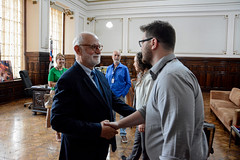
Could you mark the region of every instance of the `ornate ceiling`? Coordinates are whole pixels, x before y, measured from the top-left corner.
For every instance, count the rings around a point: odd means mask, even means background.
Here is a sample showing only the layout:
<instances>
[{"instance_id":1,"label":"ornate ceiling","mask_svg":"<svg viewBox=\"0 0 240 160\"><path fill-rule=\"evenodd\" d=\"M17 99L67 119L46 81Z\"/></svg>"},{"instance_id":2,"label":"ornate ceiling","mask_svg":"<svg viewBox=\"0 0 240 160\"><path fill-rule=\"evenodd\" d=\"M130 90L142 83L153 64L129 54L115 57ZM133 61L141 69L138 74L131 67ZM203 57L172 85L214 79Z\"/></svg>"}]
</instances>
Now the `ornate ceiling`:
<instances>
[{"instance_id":1,"label":"ornate ceiling","mask_svg":"<svg viewBox=\"0 0 240 160\"><path fill-rule=\"evenodd\" d=\"M142 1L140 2L145 1L147 0L127 0L129 1L123 0L77 0L80 1L86 4L90 4L95 3L93 4L105 2L110 3L127 2L133 2Z\"/></svg>"}]
</instances>

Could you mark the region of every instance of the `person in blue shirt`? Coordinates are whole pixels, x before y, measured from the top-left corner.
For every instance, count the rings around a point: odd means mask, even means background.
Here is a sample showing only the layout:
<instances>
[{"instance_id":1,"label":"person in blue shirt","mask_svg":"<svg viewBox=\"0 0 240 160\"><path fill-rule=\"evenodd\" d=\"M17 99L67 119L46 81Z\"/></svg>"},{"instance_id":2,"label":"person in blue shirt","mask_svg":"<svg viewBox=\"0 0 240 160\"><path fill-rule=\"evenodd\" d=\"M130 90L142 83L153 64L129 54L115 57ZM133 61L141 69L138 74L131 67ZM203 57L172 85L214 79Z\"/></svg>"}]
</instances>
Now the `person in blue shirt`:
<instances>
[{"instance_id":1,"label":"person in blue shirt","mask_svg":"<svg viewBox=\"0 0 240 160\"><path fill-rule=\"evenodd\" d=\"M111 88L116 97L120 98L121 100L125 102L125 97L127 94L131 86L131 82L128 68L124 65L120 63L121 57L121 55L119 51L113 51L112 60L113 60L113 64L109 66L108 66L105 77L106 77ZM123 143L127 143L128 141L126 135L126 128L121 128L120 130L120 134ZM116 118L116 113L114 113L114 117ZM124 118L122 117L124 116L120 116L120 119Z\"/></svg>"}]
</instances>

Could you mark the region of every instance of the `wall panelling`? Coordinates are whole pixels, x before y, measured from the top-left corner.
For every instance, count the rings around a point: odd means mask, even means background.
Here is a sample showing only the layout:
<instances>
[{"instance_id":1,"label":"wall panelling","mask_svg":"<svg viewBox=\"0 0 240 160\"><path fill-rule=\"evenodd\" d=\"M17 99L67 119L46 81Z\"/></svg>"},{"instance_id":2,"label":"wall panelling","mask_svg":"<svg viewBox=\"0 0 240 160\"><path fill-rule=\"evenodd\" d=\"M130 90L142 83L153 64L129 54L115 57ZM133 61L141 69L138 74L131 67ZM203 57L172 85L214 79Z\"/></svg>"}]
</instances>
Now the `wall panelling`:
<instances>
[{"instance_id":1,"label":"wall panelling","mask_svg":"<svg viewBox=\"0 0 240 160\"><path fill-rule=\"evenodd\" d=\"M230 90L234 87L240 87L240 59L234 58L217 58L197 57L178 57L178 59L194 73L197 78L202 89L207 91L212 89L223 90Z\"/></svg>"},{"instance_id":2,"label":"wall panelling","mask_svg":"<svg viewBox=\"0 0 240 160\"><path fill-rule=\"evenodd\" d=\"M208 91L213 89L222 90L230 90L234 87L240 87L240 59L238 58L219 58L197 57L178 57L179 60L187 67L192 71L197 78L202 89ZM136 78L136 72L133 66L134 60L133 62L134 56L122 56L121 63L127 66L128 67L131 78ZM110 56L101 56L101 62L99 66L107 66L113 63L112 61L112 57ZM67 68L68 68L74 63L75 59L74 60L74 55L70 55L66 56L66 61L68 65Z\"/></svg>"},{"instance_id":3,"label":"wall panelling","mask_svg":"<svg viewBox=\"0 0 240 160\"><path fill-rule=\"evenodd\" d=\"M131 78L135 78L136 76L136 72L133 66L134 60L134 56L121 56L121 63L127 66L129 70L129 73ZM108 66L112 64L113 64L112 57L113 56L101 56L101 63L97 66Z\"/></svg>"},{"instance_id":4,"label":"wall panelling","mask_svg":"<svg viewBox=\"0 0 240 160\"><path fill-rule=\"evenodd\" d=\"M228 20L227 16L223 15L201 15L203 16L197 15L199 16L168 16L146 17L137 17L129 18L128 25L129 30L128 47L128 53L137 53L140 49L138 43L142 38L143 33L140 31L139 27L146 24L150 23L156 20L168 21L172 25L176 32L176 39L175 54L199 54L222 55L226 54L227 48L227 32Z\"/></svg>"},{"instance_id":5,"label":"wall panelling","mask_svg":"<svg viewBox=\"0 0 240 160\"><path fill-rule=\"evenodd\" d=\"M0 103L2 103L15 100L16 99L23 98L24 96L24 88L23 83L21 79L16 79L16 80L4 82L0 83Z\"/></svg>"},{"instance_id":6,"label":"wall panelling","mask_svg":"<svg viewBox=\"0 0 240 160\"><path fill-rule=\"evenodd\" d=\"M235 16L235 20L234 33L234 50L233 48L234 54L240 55L240 14L236 14Z\"/></svg>"},{"instance_id":7,"label":"wall panelling","mask_svg":"<svg viewBox=\"0 0 240 160\"><path fill-rule=\"evenodd\" d=\"M75 55L71 55L73 54L69 55L65 55L65 67L68 68L69 68L74 64L75 60Z\"/></svg>"},{"instance_id":8,"label":"wall panelling","mask_svg":"<svg viewBox=\"0 0 240 160\"><path fill-rule=\"evenodd\" d=\"M31 79L33 85L43 84L47 84L48 82L49 63L49 53L47 52L26 52L25 57L26 55L26 70L28 70L30 79Z\"/></svg>"}]
</instances>

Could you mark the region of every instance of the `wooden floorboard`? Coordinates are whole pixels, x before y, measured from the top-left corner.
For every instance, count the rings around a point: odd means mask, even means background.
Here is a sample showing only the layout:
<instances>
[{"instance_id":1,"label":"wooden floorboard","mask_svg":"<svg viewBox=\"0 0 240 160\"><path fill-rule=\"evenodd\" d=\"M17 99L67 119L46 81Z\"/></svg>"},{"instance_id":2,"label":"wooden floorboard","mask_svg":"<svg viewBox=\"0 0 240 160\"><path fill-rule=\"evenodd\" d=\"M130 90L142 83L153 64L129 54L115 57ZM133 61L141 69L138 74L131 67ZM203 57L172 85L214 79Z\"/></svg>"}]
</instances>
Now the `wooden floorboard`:
<instances>
[{"instance_id":1,"label":"wooden floorboard","mask_svg":"<svg viewBox=\"0 0 240 160\"><path fill-rule=\"evenodd\" d=\"M54 160L58 159L59 152L60 148L60 143L55 140L55 132L50 128L45 128L45 114L32 115L32 111L27 108L24 108L23 105L26 102L31 101L31 99L21 99L14 102L9 103L0 105L0 160ZM228 147L229 137L229 132L225 130L223 126L219 120L215 117L213 113L210 113L209 104L209 93L204 92L205 116L206 121L215 124L216 130L213 146L214 148L214 154L210 155L209 160L240 160L240 145L235 145L233 139L231 144L231 148ZM122 154L127 155L131 154L131 149L133 144L134 138L135 127L132 128L127 128L128 143L125 144L121 143L119 134L117 137L118 150L114 153L110 152L110 160L119 160ZM119 117L117 115L117 120Z\"/></svg>"}]
</instances>

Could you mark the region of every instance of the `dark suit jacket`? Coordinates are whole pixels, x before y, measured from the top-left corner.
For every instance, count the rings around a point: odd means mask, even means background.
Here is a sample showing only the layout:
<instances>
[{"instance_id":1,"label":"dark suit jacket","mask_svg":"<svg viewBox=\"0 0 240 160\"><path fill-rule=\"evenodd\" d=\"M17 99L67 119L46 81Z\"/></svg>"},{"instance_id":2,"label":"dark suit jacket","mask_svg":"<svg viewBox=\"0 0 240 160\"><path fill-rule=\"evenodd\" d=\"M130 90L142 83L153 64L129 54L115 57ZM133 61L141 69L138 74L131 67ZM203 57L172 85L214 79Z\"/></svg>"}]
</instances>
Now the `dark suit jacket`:
<instances>
[{"instance_id":1,"label":"dark suit jacket","mask_svg":"<svg viewBox=\"0 0 240 160\"><path fill-rule=\"evenodd\" d=\"M112 109L125 117L135 111L132 107L130 107L115 96L111 90L105 77L100 71L95 71L103 92L103 97L99 92L89 77L76 61L73 66L64 73L58 81L56 87L56 92L53 103L51 113L51 124L53 129L62 133L62 138L60 155L60 159L82 159L95 160L106 159L109 144L115 142L115 136L111 141L100 137L101 131L101 126L100 122L106 119L110 121L114 120L112 112Z\"/></svg>"}]
</instances>

